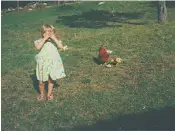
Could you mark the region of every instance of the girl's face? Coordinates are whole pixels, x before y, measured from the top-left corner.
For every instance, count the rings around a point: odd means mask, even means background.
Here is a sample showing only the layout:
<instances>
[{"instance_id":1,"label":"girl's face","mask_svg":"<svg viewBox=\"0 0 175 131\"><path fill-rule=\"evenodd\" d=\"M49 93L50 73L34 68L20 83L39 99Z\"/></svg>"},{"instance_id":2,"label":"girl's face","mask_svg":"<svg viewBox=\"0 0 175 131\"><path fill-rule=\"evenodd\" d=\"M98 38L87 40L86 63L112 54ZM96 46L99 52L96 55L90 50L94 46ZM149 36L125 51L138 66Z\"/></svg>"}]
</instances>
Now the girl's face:
<instances>
[{"instance_id":1,"label":"girl's face","mask_svg":"<svg viewBox=\"0 0 175 131\"><path fill-rule=\"evenodd\" d=\"M49 28L47 29L46 29L43 35L44 38L46 35L50 35L49 36L53 34L53 29ZM49 38L48 40L50 40Z\"/></svg>"}]
</instances>

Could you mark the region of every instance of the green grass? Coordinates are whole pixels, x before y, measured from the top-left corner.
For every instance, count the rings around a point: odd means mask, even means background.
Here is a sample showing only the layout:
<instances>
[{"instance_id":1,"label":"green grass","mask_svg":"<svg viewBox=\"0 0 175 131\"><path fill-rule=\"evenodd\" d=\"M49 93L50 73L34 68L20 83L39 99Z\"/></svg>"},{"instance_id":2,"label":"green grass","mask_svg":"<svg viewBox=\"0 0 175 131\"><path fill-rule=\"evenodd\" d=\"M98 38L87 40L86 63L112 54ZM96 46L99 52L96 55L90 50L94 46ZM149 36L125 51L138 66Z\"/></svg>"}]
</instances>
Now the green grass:
<instances>
[{"instance_id":1,"label":"green grass","mask_svg":"<svg viewBox=\"0 0 175 131\"><path fill-rule=\"evenodd\" d=\"M175 129L172 125L170 119L174 112L168 109L175 108L175 87L175 37L175 20L174 18L175 8L168 8L168 22L161 25L157 24L156 7L150 2L118 2L107 2L103 5L98 6L98 2L85 2L68 4L30 12L17 12L6 14L2 16L1 57L2 67L1 71L2 75L1 79L2 103L2 130L9 131L37 131L78 130L84 127L90 130L98 129L108 123L108 125L115 122L120 124L114 124L115 129ZM64 44L69 46L70 50L60 53L62 57L67 77L56 82L61 85L54 90L55 98L53 102L36 102L37 88L35 74L35 61L34 56L38 53L34 48L33 41L40 37L40 28L42 23L51 23L57 28L57 32ZM98 49L101 44L113 51L113 55L117 56L123 59L122 63L112 68L106 68L95 63L92 59L97 56ZM157 121L161 119L162 123L156 123L153 127L152 125L142 126L147 123L145 119L151 119ZM160 116L155 118L155 113ZM168 110L170 114L165 115ZM136 124L131 123L136 120ZM108 127L108 128L112 130L112 126ZM114 7L114 13L111 12Z\"/></svg>"}]
</instances>

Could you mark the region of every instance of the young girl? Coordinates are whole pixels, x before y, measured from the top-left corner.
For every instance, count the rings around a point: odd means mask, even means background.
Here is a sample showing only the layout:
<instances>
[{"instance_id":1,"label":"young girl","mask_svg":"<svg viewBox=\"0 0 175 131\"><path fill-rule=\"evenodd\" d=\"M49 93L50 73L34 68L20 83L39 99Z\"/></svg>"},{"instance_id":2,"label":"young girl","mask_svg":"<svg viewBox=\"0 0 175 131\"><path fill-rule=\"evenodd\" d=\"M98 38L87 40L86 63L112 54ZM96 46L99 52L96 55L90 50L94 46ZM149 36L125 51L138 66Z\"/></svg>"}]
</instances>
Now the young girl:
<instances>
[{"instance_id":1,"label":"young girl","mask_svg":"<svg viewBox=\"0 0 175 131\"><path fill-rule=\"evenodd\" d=\"M45 81L48 81L48 89L47 98L48 100L52 100L53 98L53 94L52 92L54 84L53 82L54 80L62 78L66 76L64 70L64 69L60 55L57 49L51 41L52 39L60 49L64 50L63 46L61 41L56 38L55 33L55 28L51 25L46 24L42 26L41 31L41 35L43 37L39 39L34 42L35 48L40 51L36 56L36 63L37 61L36 72L37 80L39 80L39 84L40 94L37 98L37 100L44 100L44 93Z\"/></svg>"}]
</instances>

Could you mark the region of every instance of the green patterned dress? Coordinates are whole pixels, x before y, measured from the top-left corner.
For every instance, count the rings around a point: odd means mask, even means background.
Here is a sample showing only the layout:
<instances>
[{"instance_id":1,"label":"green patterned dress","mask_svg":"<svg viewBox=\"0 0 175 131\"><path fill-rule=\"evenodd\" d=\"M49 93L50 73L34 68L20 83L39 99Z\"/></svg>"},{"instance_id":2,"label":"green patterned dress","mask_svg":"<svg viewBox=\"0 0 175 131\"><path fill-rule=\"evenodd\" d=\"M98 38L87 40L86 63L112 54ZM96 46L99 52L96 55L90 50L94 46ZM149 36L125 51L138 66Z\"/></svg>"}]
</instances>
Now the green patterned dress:
<instances>
[{"instance_id":1,"label":"green patterned dress","mask_svg":"<svg viewBox=\"0 0 175 131\"><path fill-rule=\"evenodd\" d=\"M35 56L37 64L36 67L36 75L38 80L41 81L48 81L49 75L53 81L54 80L62 78L66 76L65 73L63 65L62 60L59 53L57 49L54 45L54 44L49 41L47 41L43 46L39 53ZM35 45L39 43L42 39L39 39L34 42Z\"/></svg>"}]
</instances>

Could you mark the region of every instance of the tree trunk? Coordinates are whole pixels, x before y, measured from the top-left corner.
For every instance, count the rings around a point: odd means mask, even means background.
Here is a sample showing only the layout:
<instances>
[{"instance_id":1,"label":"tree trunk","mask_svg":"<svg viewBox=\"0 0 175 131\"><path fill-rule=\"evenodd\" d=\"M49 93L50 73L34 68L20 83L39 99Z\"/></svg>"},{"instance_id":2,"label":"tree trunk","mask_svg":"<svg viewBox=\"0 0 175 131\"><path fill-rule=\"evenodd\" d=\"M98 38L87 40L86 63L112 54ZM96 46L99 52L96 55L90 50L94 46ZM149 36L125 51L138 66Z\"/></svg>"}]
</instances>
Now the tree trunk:
<instances>
[{"instance_id":1,"label":"tree trunk","mask_svg":"<svg viewBox=\"0 0 175 131\"><path fill-rule=\"evenodd\" d=\"M167 19L167 15L166 2L164 1L158 1L158 22L160 23L164 23Z\"/></svg>"},{"instance_id":2,"label":"tree trunk","mask_svg":"<svg viewBox=\"0 0 175 131\"><path fill-rule=\"evenodd\" d=\"M19 13L19 0L17 2L17 9Z\"/></svg>"}]
</instances>

